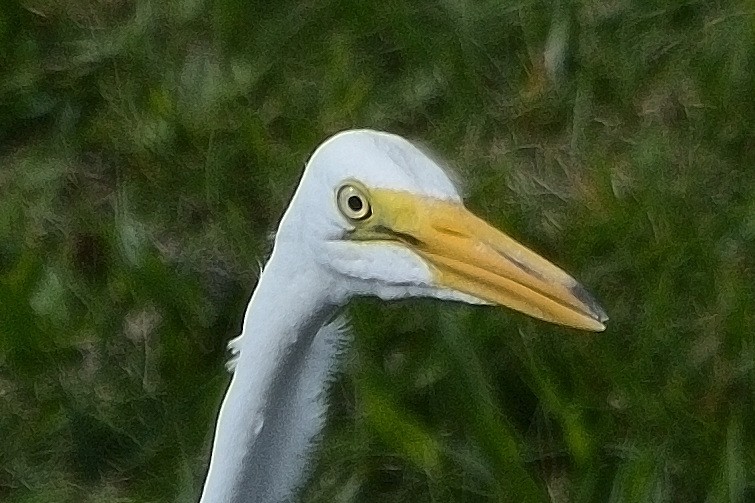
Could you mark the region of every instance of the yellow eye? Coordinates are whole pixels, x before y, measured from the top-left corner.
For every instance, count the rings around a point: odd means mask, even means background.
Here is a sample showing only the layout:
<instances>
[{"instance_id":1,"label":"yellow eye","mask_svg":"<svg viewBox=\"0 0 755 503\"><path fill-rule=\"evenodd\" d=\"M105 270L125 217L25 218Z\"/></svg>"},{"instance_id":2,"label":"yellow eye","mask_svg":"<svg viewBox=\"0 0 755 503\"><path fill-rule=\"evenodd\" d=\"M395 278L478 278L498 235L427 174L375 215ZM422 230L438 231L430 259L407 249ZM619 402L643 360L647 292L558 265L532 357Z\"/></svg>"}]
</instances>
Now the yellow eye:
<instances>
[{"instance_id":1,"label":"yellow eye","mask_svg":"<svg viewBox=\"0 0 755 503\"><path fill-rule=\"evenodd\" d=\"M343 215L352 220L364 220L370 217L372 213L370 205L365 194L360 189L353 185L349 184L344 184L337 190L337 202L339 209Z\"/></svg>"}]
</instances>

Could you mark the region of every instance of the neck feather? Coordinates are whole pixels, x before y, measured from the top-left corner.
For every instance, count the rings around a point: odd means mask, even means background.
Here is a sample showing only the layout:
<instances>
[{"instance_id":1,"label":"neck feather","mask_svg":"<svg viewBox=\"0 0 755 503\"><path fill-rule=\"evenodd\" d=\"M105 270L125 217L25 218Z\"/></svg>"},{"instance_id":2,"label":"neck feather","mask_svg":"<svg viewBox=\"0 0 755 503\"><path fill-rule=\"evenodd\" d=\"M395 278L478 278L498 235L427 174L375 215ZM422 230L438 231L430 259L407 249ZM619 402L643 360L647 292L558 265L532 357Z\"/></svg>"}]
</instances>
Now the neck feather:
<instances>
[{"instance_id":1,"label":"neck feather","mask_svg":"<svg viewBox=\"0 0 755 503\"><path fill-rule=\"evenodd\" d=\"M306 471L306 459L313 440L322 427L326 403L324 393L328 379L335 370L338 354L344 338L342 324L325 324L333 316L337 306L328 301L328 285L317 267L296 270L274 252L260 279L246 312L242 335L233 344L239 352L233 376L218 417L210 465L200 503L269 503L287 501L301 483Z\"/></svg>"}]
</instances>

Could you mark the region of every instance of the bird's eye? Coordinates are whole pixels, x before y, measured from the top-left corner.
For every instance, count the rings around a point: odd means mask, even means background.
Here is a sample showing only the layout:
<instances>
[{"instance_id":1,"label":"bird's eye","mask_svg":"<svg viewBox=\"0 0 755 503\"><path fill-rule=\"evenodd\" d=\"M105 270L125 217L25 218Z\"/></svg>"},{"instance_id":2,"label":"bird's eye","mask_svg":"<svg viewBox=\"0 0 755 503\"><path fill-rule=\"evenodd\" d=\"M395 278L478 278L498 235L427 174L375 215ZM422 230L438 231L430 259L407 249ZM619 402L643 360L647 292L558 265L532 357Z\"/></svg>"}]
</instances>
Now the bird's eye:
<instances>
[{"instance_id":1,"label":"bird's eye","mask_svg":"<svg viewBox=\"0 0 755 503\"><path fill-rule=\"evenodd\" d=\"M370 217L372 213L370 205L365 194L358 188L350 184L344 184L338 189L337 196L337 202L339 209L343 215L352 220L364 220Z\"/></svg>"}]
</instances>

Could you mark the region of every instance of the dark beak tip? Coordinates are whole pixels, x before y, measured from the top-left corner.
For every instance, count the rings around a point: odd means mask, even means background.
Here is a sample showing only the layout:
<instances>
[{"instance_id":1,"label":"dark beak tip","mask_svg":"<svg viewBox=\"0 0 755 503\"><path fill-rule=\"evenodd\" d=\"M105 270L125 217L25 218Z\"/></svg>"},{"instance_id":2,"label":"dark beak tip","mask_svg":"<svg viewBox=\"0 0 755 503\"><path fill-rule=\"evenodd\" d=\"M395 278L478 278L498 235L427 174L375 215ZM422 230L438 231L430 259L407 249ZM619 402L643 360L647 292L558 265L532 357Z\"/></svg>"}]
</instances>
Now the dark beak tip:
<instances>
[{"instance_id":1,"label":"dark beak tip","mask_svg":"<svg viewBox=\"0 0 755 503\"><path fill-rule=\"evenodd\" d=\"M598 321L604 324L609 321L609 317L603 308L599 305L597 301L583 286L576 282L570 289L573 295L583 303L588 308L591 315Z\"/></svg>"}]
</instances>

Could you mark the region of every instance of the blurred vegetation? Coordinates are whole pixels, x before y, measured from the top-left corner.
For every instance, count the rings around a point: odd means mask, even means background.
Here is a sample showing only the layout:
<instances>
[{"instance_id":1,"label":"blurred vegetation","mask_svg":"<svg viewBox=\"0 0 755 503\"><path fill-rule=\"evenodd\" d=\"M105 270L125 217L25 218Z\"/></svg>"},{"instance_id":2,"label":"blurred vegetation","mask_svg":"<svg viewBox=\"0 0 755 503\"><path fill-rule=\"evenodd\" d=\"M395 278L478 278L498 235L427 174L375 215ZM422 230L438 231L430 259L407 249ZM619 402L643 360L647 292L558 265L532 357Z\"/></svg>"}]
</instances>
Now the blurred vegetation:
<instances>
[{"instance_id":1,"label":"blurred vegetation","mask_svg":"<svg viewBox=\"0 0 755 503\"><path fill-rule=\"evenodd\" d=\"M271 235L312 149L328 135L351 126L386 129L420 140L451 161L465 181L469 206L569 270L602 300L612 319L606 334L588 335L552 326L507 311L417 300L388 304L365 298L349 308L356 336L344 376L333 386L331 419L304 502L503 501L604 502L754 502L755 498L755 7L749 0L404 1L81 0L7 1L0 11L0 502L196 502L207 462L215 415L227 380L225 342L236 334Z\"/></svg>"}]
</instances>

